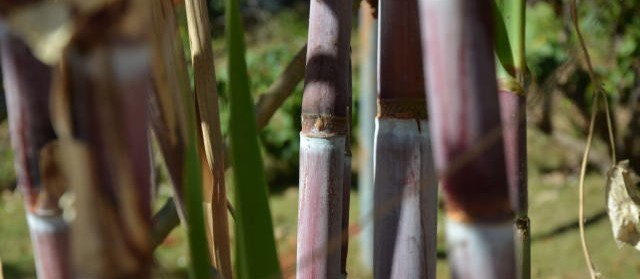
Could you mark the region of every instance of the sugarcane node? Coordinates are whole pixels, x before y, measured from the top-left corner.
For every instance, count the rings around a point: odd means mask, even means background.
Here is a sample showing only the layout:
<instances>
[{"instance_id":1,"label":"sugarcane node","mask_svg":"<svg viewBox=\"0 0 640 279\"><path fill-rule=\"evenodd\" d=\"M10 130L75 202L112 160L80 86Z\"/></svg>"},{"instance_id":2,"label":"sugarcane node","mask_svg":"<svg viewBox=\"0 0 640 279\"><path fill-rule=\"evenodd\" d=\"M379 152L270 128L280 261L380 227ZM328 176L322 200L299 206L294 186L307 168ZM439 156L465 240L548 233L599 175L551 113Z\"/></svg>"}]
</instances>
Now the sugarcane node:
<instances>
[{"instance_id":1,"label":"sugarcane node","mask_svg":"<svg viewBox=\"0 0 640 279\"><path fill-rule=\"evenodd\" d=\"M428 116L426 108L426 99L379 99L377 105L377 117L380 118L412 119L423 119L427 120Z\"/></svg>"},{"instance_id":2,"label":"sugarcane node","mask_svg":"<svg viewBox=\"0 0 640 279\"><path fill-rule=\"evenodd\" d=\"M517 217L516 220L515 224L517 229L523 231L529 231L530 223L530 219L527 217Z\"/></svg>"},{"instance_id":3,"label":"sugarcane node","mask_svg":"<svg viewBox=\"0 0 640 279\"><path fill-rule=\"evenodd\" d=\"M347 130L347 117L338 116L334 115L318 114L308 113L302 113L302 132L305 136L309 137L320 138L326 138L336 136L342 136L346 134Z\"/></svg>"},{"instance_id":4,"label":"sugarcane node","mask_svg":"<svg viewBox=\"0 0 640 279\"><path fill-rule=\"evenodd\" d=\"M503 78L498 80L498 88L499 92L504 92L521 96L524 96L525 94L523 86L516 80L511 78Z\"/></svg>"},{"instance_id":5,"label":"sugarcane node","mask_svg":"<svg viewBox=\"0 0 640 279\"><path fill-rule=\"evenodd\" d=\"M480 202L458 202L448 198L445 206L447 218L463 223L478 223L493 224L507 222L513 219L514 215L508 198L504 199L500 199L484 200Z\"/></svg>"}]
</instances>

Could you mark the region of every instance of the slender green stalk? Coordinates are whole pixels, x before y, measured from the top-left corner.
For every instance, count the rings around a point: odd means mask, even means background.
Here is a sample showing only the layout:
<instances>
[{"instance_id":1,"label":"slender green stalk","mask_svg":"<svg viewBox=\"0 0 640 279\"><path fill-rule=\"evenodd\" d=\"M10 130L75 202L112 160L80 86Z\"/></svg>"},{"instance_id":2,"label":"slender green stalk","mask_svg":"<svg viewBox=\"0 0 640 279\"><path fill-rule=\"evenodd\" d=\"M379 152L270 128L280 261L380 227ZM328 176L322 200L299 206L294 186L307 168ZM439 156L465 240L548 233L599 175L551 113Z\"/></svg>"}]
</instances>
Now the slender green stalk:
<instances>
[{"instance_id":1,"label":"slender green stalk","mask_svg":"<svg viewBox=\"0 0 640 279\"><path fill-rule=\"evenodd\" d=\"M524 77L526 71L524 35L525 27L525 0L498 0L496 4L507 26L506 35L509 39L507 47L512 50L514 65L514 72L507 74L501 68L498 72L500 83L499 94L503 124L506 158L511 195L511 201L515 212L516 266L518 278L527 279L531 277L530 262L530 221L528 217L527 153L526 148L526 101Z\"/></svg>"},{"instance_id":2,"label":"slender green stalk","mask_svg":"<svg viewBox=\"0 0 640 279\"><path fill-rule=\"evenodd\" d=\"M245 57L244 33L240 16L239 6L237 0L227 0L226 5L226 27L225 31L229 61L228 65L230 108L230 143L232 159L234 165L233 172L234 192L236 215L236 277L241 278L275 278L280 276L280 272L273 234L272 222L269 208L266 184L256 129L255 114L249 88L249 82Z\"/></svg>"}]
</instances>

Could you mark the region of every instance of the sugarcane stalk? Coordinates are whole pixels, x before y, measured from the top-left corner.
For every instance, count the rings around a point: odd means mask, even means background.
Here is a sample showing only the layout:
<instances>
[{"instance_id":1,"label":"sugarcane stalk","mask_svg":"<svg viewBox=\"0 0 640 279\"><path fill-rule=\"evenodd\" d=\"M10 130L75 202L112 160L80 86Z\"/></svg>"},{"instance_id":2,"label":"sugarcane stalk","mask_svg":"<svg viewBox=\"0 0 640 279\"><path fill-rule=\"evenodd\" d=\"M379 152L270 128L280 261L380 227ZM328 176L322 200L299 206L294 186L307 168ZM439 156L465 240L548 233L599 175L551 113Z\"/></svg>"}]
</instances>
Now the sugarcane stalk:
<instances>
[{"instance_id":1,"label":"sugarcane stalk","mask_svg":"<svg viewBox=\"0 0 640 279\"><path fill-rule=\"evenodd\" d=\"M223 142L220 128L220 124L215 76L215 69L211 44L210 28L207 2L202 0L185 0L191 55L193 66L196 101L200 128L198 129L201 146L203 146L211 182L204 185L204 202L207 213L205 219L209 235L211 260L214 266L221 271L223 276L229 279L233 278L230 256L230 246L227 211L227 204L226 189L224 177L224 159Z\"/></svg>"},{"instance_id":2,"label":"sugarcane stalk","mask_svg":"<svg viewBox=\"0 0 640 279\"><path fill-rule=\"evenodd\" d=\"M497 1L498 9L503 13L510 44L508 47L512 49L513 58L514 74L510 75L505 69L498 69L499 89L499 97L504 134L507 173L512 203L515 214L515 230L516 266L517 278L526 279L531 278L530 261L530 221L528 217L527 155L526 144L526 100L524 78L526 72L524 36L525 28L525 0Z\"/></svg>"},{"instance_id":3,"label":"sugarcane stalk","mask_svg":"<svg viewBox=\"0 0 640 279\"><path fill-rule=\"evenodd\" d=\"M57 205L67 186L56 162L56 136L51 125L49 106L51 78L51 68L36 59L25 44L5 30L0 39L2 69L11 138L15 159L15 165L19 187L24 196L28 222L34 253L37 277L47 279L70 278L69 228L67 222L62 217L62 209Z\"/></svg>"},{"instance_id":4,"label":"sugarcane stalk","mask_svg":"<svg viewBox=\"0 0 640 279\"><path fill-rule=\"evenodd\" d=\"M56 79L54 121L56 131L60 137L61 152L57 159L62 165L74 197L65 209L65 216L72 220L71 243L73 258L73 277L86 278L149 278L152 261L150 232L151 218L150 191L151 187L147 129L149 124L147 111L149 66L149 50L144 37L149 18L143 2L131 1L93 7L88 10L80 10L76 19L79 23L74 38L66 50L60 71Z\"/></svg>"},{"instance_id":5,"label":"sugarcane stalk","mask_svg":"<svg viewBox=\"0 0 640 279\"><path fill-rule=\"evenodd\" d=\"M305 87L302 105L302 130L300 134L300 184L297 244L297 278L339 278L341 274L341 248L343 209L343 199L345 176L345 150L347 142L348 122L348 108L350 81L350 53L351 1L325 0L311 1L307 58L307 70L305 76Z\"/></svg>"},{"instance_id":6,"label":"sugarcane stalk","mask_svg":"<svg viewBox=\"0 0 640 279\"><path fill-rule=\"evenodd\" d=\"M376 208L381 209L376 213L374 224L374 279L394 278L435 278L436 256L437 187L430 144L425 97L425 90L418 10L418 1L400 1L380 0L378 7L380 34L378 45L378 112L376 120L374 198Z\"/></svg>"},{"instance_id":7,"label":"sugarcane stalk","mask_svg":"<svg viewBox=\"0 0 640 279\"><path fill-rule=\"evenodd\" d=\"M377 57L377 21L373 16L373 10L370 5L362 0L359 15L360 37L360 68L359 125L359 164L358 187L360 195L360 224L361 228L360 237L360 260L367 271L372 273L373 267L373 222L371 222L374 210L373 191L373 174L374 130L376 110L376 91L377 81L376 77Z\"/></svg>"},{"instance_id":8,"label":"sugarcane stalk","mask_svg":"<svg viewBox=\"0 0 640 279\"><path fill-rule=\"evenodd\" d=\"M493 46L492 5L491 1L471 0L421 0L420 5L424 58L428 83L428 105L435 152L436 166L443 187L446 207L446 232L452 278L515 278L514 229L512 223L512 209L509 198L509 191L494 63Z\"/></svg>"}]
</instances>

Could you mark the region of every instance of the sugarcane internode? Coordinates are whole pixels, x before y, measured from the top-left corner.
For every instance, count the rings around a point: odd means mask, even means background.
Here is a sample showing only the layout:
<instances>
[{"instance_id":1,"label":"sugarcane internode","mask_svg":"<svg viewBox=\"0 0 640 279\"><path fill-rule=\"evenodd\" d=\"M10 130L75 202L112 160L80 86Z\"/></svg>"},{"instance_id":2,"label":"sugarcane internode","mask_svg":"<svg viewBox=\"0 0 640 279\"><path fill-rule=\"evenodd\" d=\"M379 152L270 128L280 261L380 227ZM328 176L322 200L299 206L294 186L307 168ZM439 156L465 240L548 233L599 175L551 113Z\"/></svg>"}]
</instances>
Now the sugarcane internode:
<instances>
[{"instance_id":1,"label":"sugarcane internode","mask_svg":"<svg viewBox=\"0 0 640 279\"><path fill-rule=\"evenodd\" d=\"M382 0L379 7L380 37L378 44L378 109L376 119L375 150L374 203L376 210L374 220L374 278L379 279L423 278L434 279L436 274L436 243L437 187L431 148L424 79L421 43L419 39L418 0L401 1Z\"/></svg>"},{"instance_id":2,"label":"sugarcane internode","mask_svg":"<svg viewBox=\"0 0 640 279\"><path fill-rule=\"evenodd\" d=\"M347 216L342 212L348 208L346 185L350 183L350 174L348 150L349 114L351 88L350 77L350 49L351 1L333 0L323 0L310 2L308 47L304 94L302 104L302 129L300 135L300 187L298 221L297 256L297 278L339 278L346 275L343 268L346 258L342 254L344 247L343 219Z\"/></svg>"},{"instance_id":3,"label":"sugarcane internode","mask_svg":"<svg viewBox=\"0 0 640 279\"><path fill-rule=\"evenodd\" d=\"M515 262L513 212L510 200L504 144L496 78L494 49L493 10L491 1L479 0L421 0L420 5L422 41L428 90L430 127L433 135L436 165L440 177L445 200L448 256L453 278L487 279L492 278L508 279L516 277Z\"/></svg>"}]
</instances>

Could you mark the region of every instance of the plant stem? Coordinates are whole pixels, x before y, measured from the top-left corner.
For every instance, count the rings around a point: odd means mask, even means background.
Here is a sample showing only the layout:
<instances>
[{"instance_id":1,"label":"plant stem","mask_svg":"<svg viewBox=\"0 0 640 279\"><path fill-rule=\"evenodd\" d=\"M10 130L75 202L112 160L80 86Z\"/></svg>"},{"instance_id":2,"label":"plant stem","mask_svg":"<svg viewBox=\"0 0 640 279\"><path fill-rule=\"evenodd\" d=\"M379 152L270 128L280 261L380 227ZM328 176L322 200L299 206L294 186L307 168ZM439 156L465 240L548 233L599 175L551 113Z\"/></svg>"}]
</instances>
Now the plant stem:
<instances>
[{"instance_id":1,"label":"plant stem","mask_svg":"<svg viewBox=\"0 0 640 279\"><path fill-rule=\"evenodd\" d=\"M375 153L374 199L376 208L380 209L376 214L374 223L374 279L399 278L435 278L436 259L437 184L433 166L433 161L429 139L423 66L418 8L418 0L403 1L381 0L379 6L380 35L378 45L378 114L376 118Z\"/></svg>"},{"instance_id":2,"label":"plant stem","mask_svg":"<svg viewBox=\"0 0 640 279\"><path fill-rule=\"evenodd\" d=\"M61 179L61 174L56 162L56 155L53 149L56 138L50 119L49 101L50 99L51 69L37 60L31 53L25 44L11 34L5 33L0 37L2 69L11 139L15 158L15 165L19 186L24 196L30 233L32 240L38 278L49 279L66 278L70 277L68 225L62 218L62 210L58 207L58 202L67 185Z\"/></svg>"},{"instance_id":3,"label":"plant stem","mask_svg":"<svg viewBox=\"0 0 640 279\"><path fill-rule=\"evenodd\" d=\"M347 105L350 99L350 55L351 1L333 0L311 1L307 58L307 71L305 77L305 89L302 105L302 125L300 151L300 191L298 221L297 278L339 278L341 274L341 250L343 210L349 210L343 208L345 157L349 121Z\"/></svg>"},{"instance_id":4,"label":"plant stem","mask_svg":"<svg viewBox=\"0 0 640 279\"><path fill-rule=\"evenodd\" d=\"M495 71L495 60L492 33L492 2L479 0L421 0L420 4L426 72L428 101L437 170L442 180L447 214L447 241L449 245L450 264L454 278L516 278L512 215L509 192Z\"/></svg>"},{"instance_id":5,"label":"plant stem","mask_svg":"<svg viewBox=\"0 0 640 279\"><path fill-rule=\"evenodd\" d=\"M299 50L280 75L269 87L265 92L261 93L259 98L256 103L256 119L258 130L262 130L266 126L273 115L276 111L292 93L296 87L304 77L307 49L306 45Z\"/></svg>"}]
</instances>

